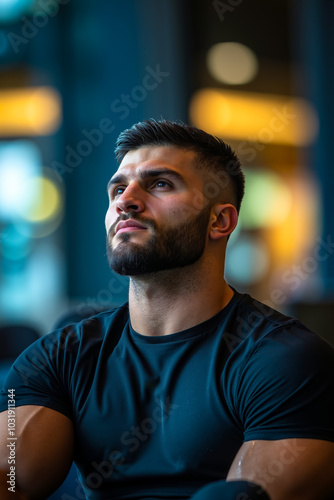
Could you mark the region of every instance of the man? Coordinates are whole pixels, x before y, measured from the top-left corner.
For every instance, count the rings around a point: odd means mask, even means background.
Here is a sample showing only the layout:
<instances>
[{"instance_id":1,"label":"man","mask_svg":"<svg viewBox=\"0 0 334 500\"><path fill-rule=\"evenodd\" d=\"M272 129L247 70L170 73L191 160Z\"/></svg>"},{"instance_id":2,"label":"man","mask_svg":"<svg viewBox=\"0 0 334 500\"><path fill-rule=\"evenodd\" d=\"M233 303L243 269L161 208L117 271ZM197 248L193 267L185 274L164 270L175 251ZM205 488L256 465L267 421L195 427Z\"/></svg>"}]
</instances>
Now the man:
<instances>
[{"instance_id":1,"label":"man","mask_svg":"<svg viewBox=\"0 0 334 500\"><path fill-rule=\"evenodd\" d=\"M74 457L87 498L94 500L121 499L147 500L192 498L196 500L268 498L258 485L267 491L272 500L324 500L334 497L333 463L334 459L334 351L322 340L294 319L286 317L230 287L224 279L224 262L227 241L236 225L244 188L244 179L238 159L225 143L195 128L174 122L149 120L133 126L119 136L116 153L121 165L108 184L109 206L106 217L108 257L112 270L130 276L129 303L42 338L18 358L7 379L1 404L3 429L1 442L2 498L35 499L45 498L63 481ZM8 397L15 402L15 439L10 440L8 422ZM8 493L7 474L12 475L16 491ZM15 470L10 470L8 450L15 452Z\"/></svg>"}]
</instances>

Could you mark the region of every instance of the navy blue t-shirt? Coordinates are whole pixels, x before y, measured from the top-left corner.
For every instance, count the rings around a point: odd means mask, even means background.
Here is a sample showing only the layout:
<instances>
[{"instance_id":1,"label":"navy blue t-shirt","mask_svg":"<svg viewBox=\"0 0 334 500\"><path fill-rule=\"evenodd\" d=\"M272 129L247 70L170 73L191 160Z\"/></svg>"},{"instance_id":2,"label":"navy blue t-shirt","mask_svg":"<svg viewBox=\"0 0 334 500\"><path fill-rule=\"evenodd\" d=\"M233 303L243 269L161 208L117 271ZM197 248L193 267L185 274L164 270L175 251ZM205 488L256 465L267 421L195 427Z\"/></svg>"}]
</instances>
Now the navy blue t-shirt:
<instances>
[{"instance_id":1,"label":"navy blue t-shirt","mask_svg":"<svg viewBox=\"0 0 334 500\"><path fill-rule=\"evenodd\" d=\"M292 438L310 438L334 441L334 351L327 343L296 320L285 316L246 295L236 292L229 304L214 317L194 327L171 335L150 337L135 332L131 327L127 304L47 335L33 344L16 360L7 378L1 398L0 411L7 409L7 390L15 388L17 405L41 405L62 413L73 421L75 432L75 462L88 498L92 500L162 498L187 498L205 483L225 478L235 455L244 441Z\"/></svg>"}]
</instances>

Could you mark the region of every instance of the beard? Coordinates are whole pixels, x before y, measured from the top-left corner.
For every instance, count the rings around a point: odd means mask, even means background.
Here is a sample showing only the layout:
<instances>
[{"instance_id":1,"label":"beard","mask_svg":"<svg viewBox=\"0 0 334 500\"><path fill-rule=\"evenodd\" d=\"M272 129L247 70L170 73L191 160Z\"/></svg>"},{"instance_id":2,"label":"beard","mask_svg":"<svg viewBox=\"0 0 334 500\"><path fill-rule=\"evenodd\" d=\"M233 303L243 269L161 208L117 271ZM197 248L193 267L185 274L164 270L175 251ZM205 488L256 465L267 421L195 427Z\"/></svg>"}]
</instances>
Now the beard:
<instances>
[{"instance_id":1,"label":"beard","mask_svg":"<svg viewBox=\"0 0 334 500\"><path fill-rule=\"evenodd\" d=\"M109 264L112 270L121 275L136 276L148 274L166 270L188 266L198 261L203 254L206 242L207 232L210 215L210 207L205 207L199 214L192 219L173 227L165 228L158 228L156 223L151 219L142 217L138 217L137 213L133 212L127 214L126 218L121 218L109 229L107 240L107 252ZM122 233L117 237L121 240L115 249L112 248L112 238L116 226L119 221L130 219L136 220L152 230L152 235L147 243L141 245L130 241L131 237L130 233Z\"/></svg>"}]
</instances>

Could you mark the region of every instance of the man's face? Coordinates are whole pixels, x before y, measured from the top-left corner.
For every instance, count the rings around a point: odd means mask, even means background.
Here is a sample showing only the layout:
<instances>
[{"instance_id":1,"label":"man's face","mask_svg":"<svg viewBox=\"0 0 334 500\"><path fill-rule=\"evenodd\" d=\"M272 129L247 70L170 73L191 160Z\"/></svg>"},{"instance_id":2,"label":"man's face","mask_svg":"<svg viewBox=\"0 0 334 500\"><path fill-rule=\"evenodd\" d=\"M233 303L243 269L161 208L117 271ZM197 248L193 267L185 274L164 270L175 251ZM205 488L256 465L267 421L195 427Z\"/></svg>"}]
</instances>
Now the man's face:
<instances>
[{"instance_id":1,"label":"man's face","mask_svg":"<svg viewBox=\"0 0 334 500\"><path fill-rule=\"evenodd\" d=\"M107 244L108 259L111 267L116 273L132 276L146 274L193 264L202 256L206 244L210 214L210 207L205 205L203 194L203 179L194 166L194 152L164 146L162 147L147 147L132 151L126 154L118 170L108 184L109 206L106 216Z\"/></svg>"}]
</instances>

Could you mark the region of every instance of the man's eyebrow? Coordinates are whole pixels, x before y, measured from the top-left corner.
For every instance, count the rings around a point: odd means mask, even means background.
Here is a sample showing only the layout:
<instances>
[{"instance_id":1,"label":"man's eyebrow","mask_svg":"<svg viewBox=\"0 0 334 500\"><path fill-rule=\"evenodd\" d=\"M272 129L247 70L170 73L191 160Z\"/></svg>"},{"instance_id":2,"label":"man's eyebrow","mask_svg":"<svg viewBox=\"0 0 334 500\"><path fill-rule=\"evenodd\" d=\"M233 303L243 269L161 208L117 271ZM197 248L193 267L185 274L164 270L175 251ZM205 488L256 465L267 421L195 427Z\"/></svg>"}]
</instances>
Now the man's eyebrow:
<instances>
[{"instance_id":1,"label":"man's eyebrow","mask_svg":"<svg viewBox=\"0 0 334 500\"><path fill-rule=\"evenodd\" d=\"M119 175L116 175L110 179L107 185L107 192L109 192L112 187L113 186L117 184L125 183L127 178L126 177L126 176L122 174L117 174Z\"/></svg>"},{"instance_id":2,"label":"man's eyebrow","mask_svg":"<svg viewBox=\"0 0 334 500\"><path fill-rule=\"evenodd\" d=\"M167 175L175 178L185 183L183 176L178 172L171 169L165 168L160 169L152 169L141 171L139 175L140 180L145 180L151 178L158 177L162 175ZM125 174L119 173L121 174L117 174L110 179L107 185L107 191L109 191L114 185L118 184L127 183L128 178Z\"/></svg>"}]
</instances>

